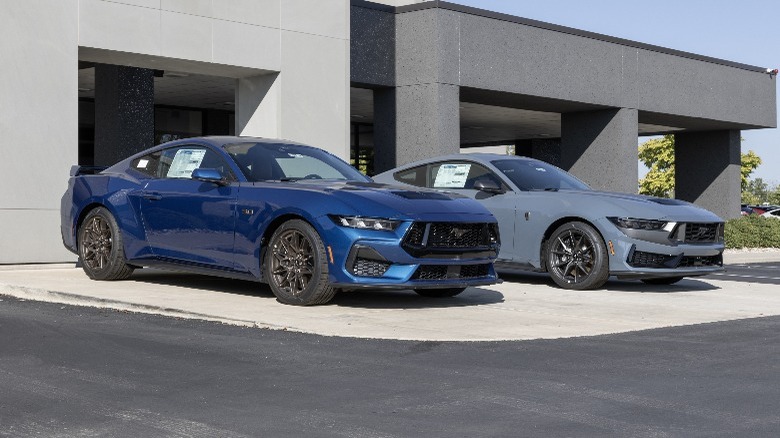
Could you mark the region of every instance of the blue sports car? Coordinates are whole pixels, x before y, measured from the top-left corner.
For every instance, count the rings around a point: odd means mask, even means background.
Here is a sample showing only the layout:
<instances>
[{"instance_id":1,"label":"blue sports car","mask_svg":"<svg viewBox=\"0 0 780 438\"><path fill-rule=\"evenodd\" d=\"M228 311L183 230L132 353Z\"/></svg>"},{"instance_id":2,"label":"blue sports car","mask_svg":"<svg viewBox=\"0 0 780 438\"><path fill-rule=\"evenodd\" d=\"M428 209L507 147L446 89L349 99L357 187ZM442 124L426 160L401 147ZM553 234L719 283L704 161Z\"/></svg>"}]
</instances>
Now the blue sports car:
<instances>
[{"instance_id":1,"label":"blue sports car","mask_svg":"<svg viewBox=\"0 0 780 438\"><path fill-rule=\"evenodd\" d=\"M301 305L324 304L339 290L362 288L412 288L422 296L439 297L455 296L469 286L492 284L498 282L493 264L500 247L497 223L489 211L468 197L376 184L343 161L318 148L283 141L242 137L206 137L174 141L144 151L105 169L74 166L61 206L61 231L65 247L77 254L88 277L98 280L125 280L138 267L151 266L266 282L280 302Z\"/></svg>"},{"instance_id":2,"label":"blue sports car","mask_svg":"<svg viewBox=\"0 0 780 438\"><path fill-rule=\"evenodd\" d=\"M704 275L722 270L722 253L724 249L724 222L713 213L683 201L630 194L595 191L572 175L550 164L526 157L490 154L460 154L415 162L375 176L377 182L403 184L407 187L425 187L466 195L479 201L497 217L503 238L497 266L548 272L556 284L566 289L589 289L601 287L611 275L621 278L635 278L651 284L673 284L684 277Z\"/></svg>"}]
</instances>

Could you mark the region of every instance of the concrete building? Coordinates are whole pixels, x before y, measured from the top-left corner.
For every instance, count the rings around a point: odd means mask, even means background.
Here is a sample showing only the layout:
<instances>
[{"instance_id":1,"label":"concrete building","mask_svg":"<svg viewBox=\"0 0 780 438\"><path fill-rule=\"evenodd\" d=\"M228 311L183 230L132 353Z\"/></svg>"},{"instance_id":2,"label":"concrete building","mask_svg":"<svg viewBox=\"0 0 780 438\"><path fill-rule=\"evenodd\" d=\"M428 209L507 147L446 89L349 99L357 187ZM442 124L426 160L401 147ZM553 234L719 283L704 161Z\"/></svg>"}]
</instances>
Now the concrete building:
<instances>
[{"instance_id":1,"label":"concrete building","mask_svg":"<svg viewBox=\"0 0 780 438\"><path fill-rule=\"evenodd\" d=\"M59 202L72 164L110 164L132 153L173 138L213 134L236 134L286 138L319 146L374 172L425 157L457 152L461 146L512 144L516 153L544 159L572 172L596 188L636 193L637 135L675 133L677 141L677 196L708 208L726 218L738 215L740 131L776 126L775 79L759 68L443 2L315 0L32 0L6 4L0 18L0 55L5 62L0 69L0 129L7 158L0 165L0 178L5 188L0 195L0 263L49 262L74 259L59 243Z\"/></svg>"}]
</instances>

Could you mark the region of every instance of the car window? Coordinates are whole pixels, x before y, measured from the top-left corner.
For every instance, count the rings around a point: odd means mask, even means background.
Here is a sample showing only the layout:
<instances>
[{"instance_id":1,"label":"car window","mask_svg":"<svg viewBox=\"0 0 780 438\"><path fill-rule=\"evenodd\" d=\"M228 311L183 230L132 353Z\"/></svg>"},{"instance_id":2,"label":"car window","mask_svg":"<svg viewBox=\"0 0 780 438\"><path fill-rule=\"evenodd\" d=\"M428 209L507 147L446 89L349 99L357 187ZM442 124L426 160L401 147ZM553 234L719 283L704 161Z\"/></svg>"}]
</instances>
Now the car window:
<instances>
[{"instance_id":1,"label":"car window","mask_svg":"<svg viewBox=\"0 0 780 438\"><path fill-rule=\"evenodd\" d=\"M577 190L591 190L586 184L570 174L552 165L536 160L510 159L492 160L492 164L497 168L516 185L519 189L524 191L539 190L564 190L568 189Z\"/></svg>"},{"instance_id":2,"label":"car window","mask_svg":"<svg viewBox=\"0 0 780 438\"><path fill-rule=\"evenodd\" d=\"M480 164L468 162L448 162L438 163L430 165L430 175L428 188L465 189L473 190L475 185L478 181L491 182L497 186L506 189L508 188L493 172Z\"/></svg>"},{"instance_id":3,"label":"car window","mask_svg":"<svg viewBox=\"0 0 780 438\"><path fill-rule=\"evenodd\" d=\"M409 169L397 172L393 175L395 180L407 184L420 187L427 187L427 172L428 166L424 165Z\"/></svg>"},{"instance_id":4,"label":"car window","mask_svg":"<svg viewBox=\"0 0 780 438\"><path fill-rule=\"evenodd\" d=\"M130 167L134 170L139 172L147 176L153 177L157 177L158 168L162 151L158 151L151 154L148 154L142 157L133 160Z\"/></svg>"},{"instance_id":5,"label":"car window","mask_svg":"<svg viewBox=\"0 0 780 438\"><path fill-rule=\"evenodd\" d=\"M294 181L306 179L319 179L368 182L368 178L352 167L335 156L317 148L293 144L256 142L244 142L224 146L225 151L232 157L249 182L284 180L284 181Z\"/></svg>"},{"instance_id":6,"label":"car window","mask_svg":"<svg viewBox=\"0 0 780 438\"><path fill-rule=\"evenodd\" d=\"M440 189L474 189L474 184L479 181L491 181L496 185L506 190L510 189L495 174L485 167L476 163L461 161L449 161L420 166L395 173L394 177L397 181L416 186Z\"/></svg>"},{"instance_id":7,"label":"car window","mask_svg":"<svg viewBox=\"0 0 780 438\"><path fill-rule=\"evenodd\" d=\"M159 178L166 178L187 179L191 178L193 170L201 168L206 169L215 169L226 179L230 181L234 179L229 168L222 158L215 152L208 148L201 146L196 146L188 145L166 149L161 151L157 167L156 176Z\"/></svg>"}]
</instances>

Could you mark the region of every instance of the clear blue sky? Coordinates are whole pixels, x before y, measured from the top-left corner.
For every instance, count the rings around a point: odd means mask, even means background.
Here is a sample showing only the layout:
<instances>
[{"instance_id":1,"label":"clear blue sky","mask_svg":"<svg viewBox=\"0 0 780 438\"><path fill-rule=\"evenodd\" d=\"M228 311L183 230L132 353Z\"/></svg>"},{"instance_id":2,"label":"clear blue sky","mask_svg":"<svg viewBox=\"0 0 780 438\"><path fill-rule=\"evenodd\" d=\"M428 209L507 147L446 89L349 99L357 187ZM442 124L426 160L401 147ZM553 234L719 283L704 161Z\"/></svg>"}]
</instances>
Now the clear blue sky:
<instances>
[{"instance_id":1,"label":"clear blue sky","mask_svg":"<svg viewBox=\"0 0 780 438\"><path fill-rule=\"evenodd\" d=\"M657 0L641 2L626 0L449 0L456 3L632 40L761 67L780 68L780 0ZM764 162L750 178L762 177L765 181L780 185L780 130L772 129L742 131L742 151L754 150Z\"/></svg>"}]
</instances>

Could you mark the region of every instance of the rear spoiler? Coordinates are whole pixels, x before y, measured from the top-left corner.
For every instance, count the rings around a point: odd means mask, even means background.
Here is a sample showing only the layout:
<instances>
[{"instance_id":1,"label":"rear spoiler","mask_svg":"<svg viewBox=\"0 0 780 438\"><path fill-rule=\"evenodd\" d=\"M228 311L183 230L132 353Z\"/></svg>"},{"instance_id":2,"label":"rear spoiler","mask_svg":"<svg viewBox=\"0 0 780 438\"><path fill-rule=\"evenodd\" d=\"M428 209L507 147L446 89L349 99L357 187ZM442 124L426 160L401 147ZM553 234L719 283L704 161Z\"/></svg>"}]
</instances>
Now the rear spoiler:
<instances>
[{"instance_id":1,"label":"rear spoiler","mask_svg":"<svg viewBox=\"0 0 780 438\"><path fill-rule=\"evenodd\" d=\"M73 177L83 175L92 175L97 174L108 168L107 166L85 166L73 165L70 170L70 176Z\"/></svg>"}]
</instances>

